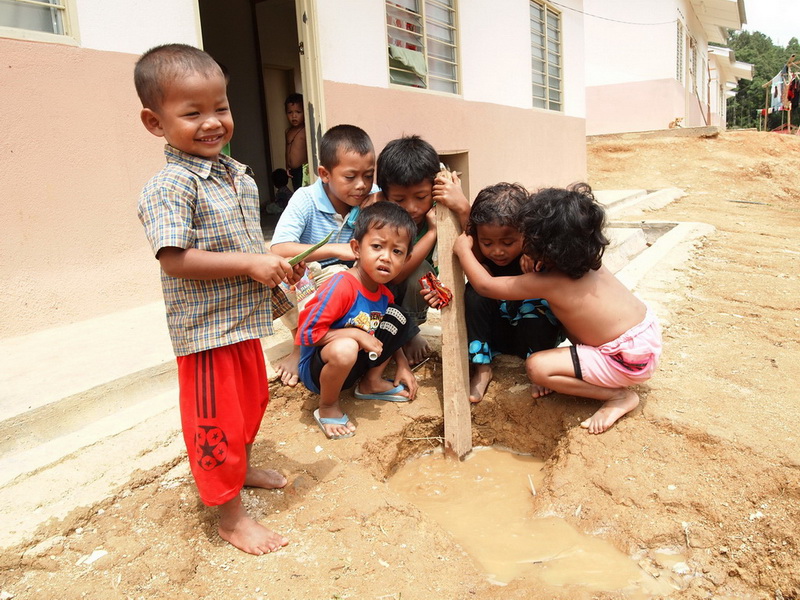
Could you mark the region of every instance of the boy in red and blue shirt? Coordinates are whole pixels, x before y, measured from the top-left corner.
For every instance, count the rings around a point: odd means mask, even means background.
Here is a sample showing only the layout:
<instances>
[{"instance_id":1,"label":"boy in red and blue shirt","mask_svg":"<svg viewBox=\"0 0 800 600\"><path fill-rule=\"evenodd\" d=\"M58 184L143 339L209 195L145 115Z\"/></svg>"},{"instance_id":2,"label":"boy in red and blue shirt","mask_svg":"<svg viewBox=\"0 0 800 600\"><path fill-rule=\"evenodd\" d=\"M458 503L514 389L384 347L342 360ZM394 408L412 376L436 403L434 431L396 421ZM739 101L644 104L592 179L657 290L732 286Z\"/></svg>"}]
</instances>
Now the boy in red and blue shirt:
<instances>
[{"instance_id":1,"label":"boy in red and blue shirt","mask_svg":"<svg viewBox=\"0 0 800 600\"><path fill-rule=\"evenodd\" d=\"M383 201L374 204L361 211L355 223L354 236L350 243L356 260L354 267L331 278L320 288L302 312L295 342L302 348L298 375L308 389L320 394L319 408L314 411L315 421L330 440L354 435L355 427L340 406L340 392L360 380L355 392L356 398L403 402L413 399L418 386L403 349L410 332L410 321L399 306L393 305L394 297L385 284L393 279L411 254L416 227L409 214L396 204ZM383 373L391 357L395 359L397 367L394 381L383 380Z\"/></svg>"}]
</instances>

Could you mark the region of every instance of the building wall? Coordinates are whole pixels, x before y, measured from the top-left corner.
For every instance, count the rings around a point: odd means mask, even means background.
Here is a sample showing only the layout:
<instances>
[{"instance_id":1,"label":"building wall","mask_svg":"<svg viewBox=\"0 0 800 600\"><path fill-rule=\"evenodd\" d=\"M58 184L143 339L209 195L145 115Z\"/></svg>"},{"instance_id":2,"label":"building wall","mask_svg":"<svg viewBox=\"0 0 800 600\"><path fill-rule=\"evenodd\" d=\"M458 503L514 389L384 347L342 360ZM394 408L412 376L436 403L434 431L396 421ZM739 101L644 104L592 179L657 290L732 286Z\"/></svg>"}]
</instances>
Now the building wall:
<instances>
[{"instance_id":1,"label":"building wall","mask_svg":"<svg viewBox=\"0 0 800 600\"><path fill-rule=\"evenodd\" d=\"M195 1L191 0L142 0L127 7L103 0L77 0L80 46L0 38L0 103L4 108L4 135L0 145L0 187L3 198L0 209L3 234L0 238L0 279L4 291L0 298L0 339L132 308L161 298L159 272L136 215L137 198L145 181L163 165L163 140L146 132L139 119L140 105L131 79L137 55L158 43L177 42L200 45Z\"/></svg>"},{"instance_id":2,"label":"building wall","mask_svg":"<svg viewBox=\"0 0 800 600\"><path fill-rule=\"evenodd\" d=\"M4 133L0 146L0 187L3 197L0 207L3 234L0 238L0 279L4 288L0 300L0 337L8 337L141 305L160 298L157 263L150 253L135 211L138 195L149 174L155 173L163 163L162 140L149 134L138 120L141 107L133 87L132 72L136 55L0 38L0 105L5 106Z\"/></svg>"},{"instance_id":3,"label":"building wall","mask_svg":"<svg viewBox=\"0 0 800 600\"><path fill-rule=\"evenodd\" d=\"M433 144L440 153L467 153L469 162L469 187L473 196L483 186L501 181L518 181L531 188L547 185L562 185L586 178L584 69L583 64L583 28L580 12L563 10L564 113L531 108L529 3L525 0L496 0L489 11L481 0L459 0L458 9L461 95L452 95L389 85L383 1L353 0L353 13L338 10L337 0L316 0L321 22L320 38L327 119L327 126L348 122L360 125L370 134L378 151L390 140L403 135L418 134ZM359 34L359 45L342 44L340 31L348 27ZM583 2L572 0L562 3L580 10Z\"/></svg>"},{"instance_id":4,"label":"building wall","mask_svg":"<svg viewBox=\"0 0 800 600\"><path fill-rule=\"evenodd\" d=\"M419 134L433 145L440 154L468 152L469 158L469 187L472 198L484 186L502 181L519 182L531 189L553 185L564 185L586 178L585 128L583 119L543 110L501 107L495 104L454 100L438 94L422 94L410 89L384 89L325 81L325 100L330 123L357 123L368 132L379 151L390 140L404 135Z\"/></svg>"},{"instance_id":5,"label":"building wall","mask_svg":"<svg viewBox=\"0 0 800 600\"><path fill-rule=\"evenodd\" d=\"M6 134L0 142L3 235L0 239L0 281L5 292L0 299L0 338L15 336L139 306L161 299L158 269L135 214L141 186L163 165L163 139L151 136L139 122L140 107L131 78L137 55L156 44L178 42L201 46L199 9L213 0L146 0L126 6L104 0L77 0L80 45L35 42L0 38L0 101L4 107ZM389 85L383 1L349 0L346 11L339 0L317 0L320 22L321 66L329 125L344 121L360 124L372 135L377 149L401 134L420 133L441 152L466 152L473 194L482 186L502 180L518 181L529 187L568 183L586 177L582 50L583 30L580 12L563 10L565 113L533 109L530 102L530 43L526 0L497 0L489 10L482 0L460 0L462 95L454 96ZM263 136L260 108L235 106L238 134L249 113L255 120L250 135ZM259 78L251 73L234 77L234 83L251 84ZM563 0L580 11L583 0ZM358 32L357 45L350 32Z\"/></svg>"},{"instance_id":6,"label":"building wall","mask_svg":"<svg viewBox=\"0 0 800 600\"><path fill-rule=\"evenodd\" d=\"M586 56L586 81L587 135L665 129L675 118L682 118L684 127L708 125L709 80L708 69L708 45L705 33L689 0L641 0L637 2L622 0L585 0L587 49ZM697 45L697 93L693 92L688 68L690 53L688 37L695 38ZM683 23L683 84L677 78L677 19Z\"/></svg>"}]
</instances>

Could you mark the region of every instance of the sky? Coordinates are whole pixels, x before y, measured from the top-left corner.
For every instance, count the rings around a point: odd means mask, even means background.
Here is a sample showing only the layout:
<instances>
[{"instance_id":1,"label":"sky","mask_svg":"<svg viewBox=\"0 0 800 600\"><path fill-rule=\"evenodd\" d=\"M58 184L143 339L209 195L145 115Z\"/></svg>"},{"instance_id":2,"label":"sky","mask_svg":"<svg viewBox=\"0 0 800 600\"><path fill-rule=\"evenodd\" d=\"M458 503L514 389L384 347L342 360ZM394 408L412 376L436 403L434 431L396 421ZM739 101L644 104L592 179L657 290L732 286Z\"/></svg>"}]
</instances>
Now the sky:
<instances>
[{"instance_id":1,"label":"sky","mask_svg":"<svg viewBox=\"0 0 800 600\"><path fill-rule=\"evenodd\" d=\"M786 46L792 37L797 37L800 41L800 0L745 0L745 10L747 22L743 28L747 31L758 31L770 37L775 45Z\"/></svg>"}]
</instances>

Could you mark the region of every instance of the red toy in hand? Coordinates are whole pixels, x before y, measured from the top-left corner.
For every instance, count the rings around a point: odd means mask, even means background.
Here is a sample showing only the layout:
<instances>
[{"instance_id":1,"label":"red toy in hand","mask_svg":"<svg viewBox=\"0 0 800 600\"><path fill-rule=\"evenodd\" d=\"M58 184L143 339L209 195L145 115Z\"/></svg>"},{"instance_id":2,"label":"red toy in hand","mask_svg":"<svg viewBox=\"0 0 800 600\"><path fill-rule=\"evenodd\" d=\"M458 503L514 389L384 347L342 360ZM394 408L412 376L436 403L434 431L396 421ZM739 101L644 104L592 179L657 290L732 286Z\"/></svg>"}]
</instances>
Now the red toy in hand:
<instances>
[{"instance_id":1,"label":"red toy in hand","mask_svg":"<svg viewBox=\"0 0 800 600\"><path fill-rule=\"evenodd\" d=\"M442 285L440 281L433 272L429 272L419 279L421 286L427 291L433 290L436 294L439 303L439 308L442 308L448 305L452 299L453 295L449 289Z\"/></svg>"}]
</instances>

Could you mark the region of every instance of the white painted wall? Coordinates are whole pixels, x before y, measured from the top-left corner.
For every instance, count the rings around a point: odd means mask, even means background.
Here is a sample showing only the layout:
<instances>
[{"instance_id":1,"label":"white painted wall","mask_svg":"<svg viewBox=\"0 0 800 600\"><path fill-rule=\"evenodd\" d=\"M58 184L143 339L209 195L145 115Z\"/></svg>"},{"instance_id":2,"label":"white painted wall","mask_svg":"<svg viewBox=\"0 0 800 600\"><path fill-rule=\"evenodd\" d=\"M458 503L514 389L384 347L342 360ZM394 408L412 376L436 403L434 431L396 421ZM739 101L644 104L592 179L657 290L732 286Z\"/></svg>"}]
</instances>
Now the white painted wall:
<instances>
[{"instance_id":1,"label":"white painted wall","mask_svg":"<svg viewBox=\"0 0 800 600\"><path fill-rule=\"evenodd\" d=\"M570 8L555 7L561 9L563 37L563 52L562 56L564 75L564 114L580 118L586 118L587 54L585 23L585 0L560 0L560 4Z\"/></svg>"},{"instance_id":2,"label":"white painted wall","mask_svg":"<svg viewBox=\"0 0 800 600\"><path fill-rule=\"evenodd\" d=\"M140 54L154 46L167 43L184 43L200 47L202 41L196 0L139 0L126 2L114 0L76 0L80 45L85 48L134 54Z\"/></svg>"},{"instance_id":3,"label":"white painted wall","mask_svg":"<svg viewBox=\"0 0 800 600\"><path fill-rule=\"evenodd\" d=\"M494 0L489 11L485 0L461 0L458 4L458 21L460 25L460 51L463 97L468 100L493 103L525 108L531 108L531 86L530 77L531 63L530 48L529 3L525 0Z\"/></svg>"},{"instance_id":4,"label":"white painted wall","mask_svg":"<svg viewBox=\"0 0 800 600\"><path fill-rule=\"evenodd\" d=\"M322 78L329 81L364 85L374 87L388 87L388 60L386 46L385 6L383 0L317 0L318 24Z\"/></svg>"},{"instance_id":5,"label":"white painted wall","mask_svg":"<svg viewBox=\"0 0 800 600\"><path fill-rule=\"evenodd\" d=\"M525 0L493 0L491 6L484 0L459 0L458 13L461 96L464 100L525 108L531 108L529 1ZM347 10L343 10L341 0L317 0L320 26L319 30L322 78L329 81L385 88L389 87L384 1L380 0L351 0L347 2ZM585 117L585 73L583 60L584 36L581 12L584 0L562 0L561 4L576 10L562 10L564 55L565 115ZM358 40L348 44L342 43L343 32Z\"/></svg>"},{"instance_id":6,"label":"white painted wall","mask_svg":"<svg viewBox=\"0 0 800 600\"><path fill-rule=\"evenodd\" d=\"M676 76L676 49L678 9L683 0L584 0L586 43L586 86L593 86L665 79Z\"/></svg>"}]
</instances>

